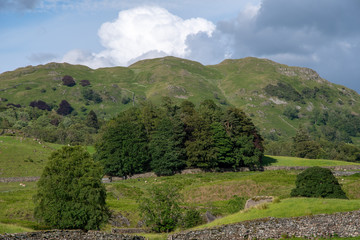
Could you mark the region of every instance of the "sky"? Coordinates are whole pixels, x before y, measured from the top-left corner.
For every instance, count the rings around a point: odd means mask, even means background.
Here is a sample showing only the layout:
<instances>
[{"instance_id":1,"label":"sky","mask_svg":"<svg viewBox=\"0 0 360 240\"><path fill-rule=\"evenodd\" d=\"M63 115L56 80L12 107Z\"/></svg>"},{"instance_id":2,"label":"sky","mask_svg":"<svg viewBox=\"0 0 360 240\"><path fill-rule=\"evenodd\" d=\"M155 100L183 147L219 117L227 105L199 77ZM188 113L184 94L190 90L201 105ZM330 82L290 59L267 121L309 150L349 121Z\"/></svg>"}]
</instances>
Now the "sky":
<instances>
[{"instance_id":1,"label":"sky","mask_svg":"<svg viewBox=\"0 0 360 240\"><path fill-rule=\"evenodd\" d=\"M250 56L270 59L274 61L292 66L309 67L318 72L320 76L334 83L340 84L360 92L360 0L199 0L184 0L180 1L170 0L0 0L0 72L10 71L20 67L43 64L50 62L67 62L73 64L82 64L93 68L117 66L127 66L139 60L167 56L174 56L194 60L206 65L215 64L229 58L236 59Z\"/></svg>"}]
</instances>

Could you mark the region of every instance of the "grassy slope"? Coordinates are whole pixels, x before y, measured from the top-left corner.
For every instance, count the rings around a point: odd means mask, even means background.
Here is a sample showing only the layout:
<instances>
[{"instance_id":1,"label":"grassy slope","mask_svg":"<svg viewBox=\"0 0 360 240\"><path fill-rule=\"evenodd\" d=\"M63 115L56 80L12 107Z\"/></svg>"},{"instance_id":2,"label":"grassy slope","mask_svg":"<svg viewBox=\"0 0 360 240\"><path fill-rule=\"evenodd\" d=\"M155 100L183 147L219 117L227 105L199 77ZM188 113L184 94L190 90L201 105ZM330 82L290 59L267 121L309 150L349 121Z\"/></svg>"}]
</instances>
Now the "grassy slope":
<instances>
[{"instance_id":1,"label":"grassy slope","mask_svg":"<svg viewBox=\"0 0 360 240\"><path fill-rule=\"evenodd\" d=\"M108 119L132 105L132 101L127 104L122 103L123 98L135 99L135 105L148 98L158 104L162 96L169 96L178 102L187 99L198 103L205 99L212 99L218 104L225 103L243 108L247 113L251 115L261 131L267 133L273 128L284 136L293 136L299 124L303 124L305 119L288 120L281 114L286 106L299 106L301 114L305 115L309 113L307 109L310 105L314 108L330 108L338 107L341 99L343 109L349 109L353 112L360 113L360 105L351 103L360 102L360 96L352 90L333 84L321 79L310 79L304 69L280 64L265 59L249 58L234 60L226 60L220 64L209 66L204 66L197 62L171 57L139 61L127 68L122 67L106 68L93 70L81 65L58 64L53 63L41 66L21 68L15 71L0 74L0 91L0 97L9 99L7 103L19 103L27 107L32 100L43 100L55 106L59 104L62 99L67 99L79 114L86 114L91 110L95 110L99 117ZM299 92L306 87L313 89L315 86L319 88L323 87L327 89L329 96L328 100L318 97L314 99L305 99L306 104L291 102L284 104L274 104L262 89L269 84L275 84L279 82L286 82ZM90 81L93 89L102 96L104 102L97 104L91 102L86 105L81 93L83 88L78 82L84 78ZM78 84L72 87L62 85L61 78L65 75L72 75ZM80 107L87 108L85 112L80 112ZM291 74L285 73L280 69L287 69ZM16 88L11 88L19 84Z\"/></svg>"},{"instance_id":2,"label":"grassy slope","mask_svg":"<svg viewBox=\"0 0 360 240\"><path fill-rule=\"evenodd\" d=\"M58 149L63 145L40 142L37 140L31 138L27 138L6 136L0 136L0 177L17 177L40 176L43 168L45 165L52 151ZM94 153L94 147L90 146L86 148L90 153Z\"/></svg>"},{"instance_id":3,"label":"grassy slope","mask_svg":"<svg viewBox=\"0 0 360 240\"><path fill-rule=\"evenodd\" d=\"M234 214L214 221L208 224L202 226L197 228L213 227L221 225L234 223L242 221L271 217L285 218L290 217L296 217L308 215L323 214L321 213L331 214L336 212L351 211L360 209L360 200L350 200L328 199L306 198L292 198L280 200L280 203L274 203L266 205L256 208L256 207L248 210L244 210Z\"/></svg>"}]
</instances>

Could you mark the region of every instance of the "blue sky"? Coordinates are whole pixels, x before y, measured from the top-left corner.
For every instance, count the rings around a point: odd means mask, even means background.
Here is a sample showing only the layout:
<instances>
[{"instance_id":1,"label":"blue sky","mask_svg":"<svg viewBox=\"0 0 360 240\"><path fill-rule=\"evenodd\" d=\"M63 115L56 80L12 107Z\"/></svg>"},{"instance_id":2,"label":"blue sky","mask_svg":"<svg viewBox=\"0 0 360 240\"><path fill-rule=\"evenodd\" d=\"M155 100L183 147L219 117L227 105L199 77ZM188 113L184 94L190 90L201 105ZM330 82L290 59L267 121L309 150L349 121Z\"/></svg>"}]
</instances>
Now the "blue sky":
<instances>
[{"instance_id":1,"label":"blue sky","mask_svg":"<svg viewBox=\"0 0 360 240\"><path fill-rule=\"evenodd\" d=\"M332 82L346 86L360 92L360 0L235 0L185 0L181 1L167 0L0 0L0 72L13 70L19 67L42 64L53 61L87 65L93 68L112 66L126 66L140 59L158 57L169 55L195 60L205 64L216 64L227 58L241 58L249 56L265 58L293 66L309 67L315 70L324 78Z\"/></svg>"}]
</instances>

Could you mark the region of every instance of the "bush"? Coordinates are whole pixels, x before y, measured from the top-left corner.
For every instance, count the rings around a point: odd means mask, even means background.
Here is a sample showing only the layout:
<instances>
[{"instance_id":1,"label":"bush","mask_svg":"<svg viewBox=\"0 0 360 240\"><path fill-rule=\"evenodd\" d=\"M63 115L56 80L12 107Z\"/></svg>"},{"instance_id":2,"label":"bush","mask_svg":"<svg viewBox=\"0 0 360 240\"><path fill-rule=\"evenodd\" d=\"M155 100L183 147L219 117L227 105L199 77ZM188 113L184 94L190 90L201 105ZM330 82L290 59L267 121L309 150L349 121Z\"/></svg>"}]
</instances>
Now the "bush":
<instances>
[{"instance_id":1,"label":"bush","mask_svg":"<svg viewBox=\"0 0 360 240\"><path fill-rule=\"evenodd\" d=\"M98 103L102 102L102 99L100 95L96 92L90 88L85 88L81 91L84 98L84 99L88 100L93 101L96 103Z\"/></svg>"},{"instance_id":2,"label":"bush","mask_svg":"<svg viewBox=\"0 0 360 240\"><path fill-rule=\"evenodd\" d=\"M201 216L200 212L195 209L187 209L182 220L182 224L184 228L191 228L196 226L202 224L203 221Z\"/></svg>"},{"instance_id":3,"label":"bush","mask_svg":"<svg viewBox=\"0 0 360 240\"><path fill-rule=\"evenodd\" d=\"M65 229L82 229L86 230L95 229L99 229L101 224L108 220L109 212L105 204L106 194L105 188L101 181L102 175L102 170L100 166L94 162L89 153L79 146L73 147L66 146L52 153L37 185L38 189L37 193L34 197L35 203L35 209L34 214L37 219L54 228Z\"/></svg>"},{"instance_id":4,"label":"bush","mask_svg":"<svg viewBox=\"0 0 360 240\"><path fill-rule=\"evenodd\" d=\"M329 169L318 167L312 167L307 169L298 175L296 181L296 188L291 191L291 196L294 197L300 196L307 197L315 197L330 198L334 198L347 199L345 192L342 190L340 185L337 180Z\"/></svg>"},{"instance_id":5,"label":"bush","mask_svg":"<svg viewBox=\"0 0 360 240\"><path fill-rule=\"evenodd\" d=\"M62 100L57 111L57 113L64 116L68 115L74 110L71 106L66 100Z\"/></svg>"},{"instance_id":6,"label":"bush","mask_svg":"<svg viewBox=\"0 0 360 240\"><path fill-rule=\"evenodd\" d=\"M77 84L75 82L73 78L74 77L68 76L70 75L65 75L62 79L63 85L65 85L71 87Z\"/></svg>"},{"instance_id":7,"label":"bush","mask_svg":"<svg viewBox=\"0 0 360 240\"><path fill-rule=\"evenodd\" d=\"M46 110L50 111L51 109L51 107L45 102L41 100L37 101L32 101L29 106L38 108L38 109L42 110Z\"/></svg>"},{"instance_id":8,"label":"bush","mask_svg":"<svg viewBox=\"0 0 360 240\"><path fill-rule=\"evenodd\" d=\"M149 197L144 197L140 199L139 206L141 215L144 219L147 226L151 227L152 230L156 232L168 232L173 230L177 225L180 219L181 215L181 209L179 205L180 194L178 192L176 187L169 185L159 185L152 187L149 191Z\"/></svg>"},{"instance_id":9,"label":"bush","mask_svg":"<svg viewBox=\"0 0 360 240\"><path fill-rule=\"evenodd\" d=\"M87 86L91 84L89 80L81 80L80 83L80 85L84 87Z\"/></svg>"}]
</instances>

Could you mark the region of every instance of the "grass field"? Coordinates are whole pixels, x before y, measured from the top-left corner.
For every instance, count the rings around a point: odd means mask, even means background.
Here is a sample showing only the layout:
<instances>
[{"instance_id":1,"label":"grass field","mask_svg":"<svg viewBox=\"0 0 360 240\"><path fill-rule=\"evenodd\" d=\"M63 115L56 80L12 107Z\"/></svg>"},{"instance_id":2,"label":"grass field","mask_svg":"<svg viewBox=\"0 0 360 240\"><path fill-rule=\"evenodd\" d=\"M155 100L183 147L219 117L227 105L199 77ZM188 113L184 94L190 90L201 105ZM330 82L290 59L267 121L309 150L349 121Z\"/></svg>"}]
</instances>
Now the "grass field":
<instances>
[{"instance_id":1,"label":"grass field","mask_svg":"<svg viewBox=\"0 0 360 240\"><path fill-rule=\"evenodd\" d=\"M296 175L302 171L276 170L278 171L250 172L218 172L168 176L170 177L157 177L138 179L132 179L106 184L107 194L107 204L114 213L124 215L130 222L130 227L137 227L140 218L137 200L140 196L147 194L147 190L154 185L166 183L179 187L183 198L182 207L194 207L203 213L208 211L220 218L212 223L200 227L207 227L264 217L286 217L308 215L322 213L330 213L360 209L360 173L352 176L337 177L350 200L290 198L290 191L294 188ZM17 137L8 137L0 136L0 159L1 177L20 176L39 176L51 152L62 145L49 144L43 145L32 139L21 139ZM30 181L24 188L17 183L0 183L0 233L10 233L28 231L47 228L38 224L33 217L33 210L34 206L32 198L36 191L36 183ZM356 164L342 161L305 159L298 158L266 156L265 161L269 166L331 166ZM245 200L255 196L274 196L281 201L261 208L238 212L244 204ZM148 239L166 239L167 234L144 234ZM90 153L94 152L94 147L87 147ZM112 227L108 225L103 229L107 230Z\"/></svg>"},{"instance_id":2,"label":"grass field","mask_svg":"<svg viewBox=\"0 0 360 240\"><path fill-rule=\"evenodd\" d=\"M310 166L308 167L317 166L332 166L353 165L359 165L360 167L360 163L350 162L339 161L335 160L317 159L309 159L293 157L281 156L265 156L263 160L265 164L265 165L276 166Z\"/></svg>"},{"instance_id":3,"label":"grass field","mask_svg":"<svg viewBox=\"0 0 360 240\"><path fill-rule=\"evenodd\" d=\"M0 136L0 177L17 177L40 176L45 165L52 151L57 150L63 146L59 144L45 143L31 138L27 138L7 136ZM94 146L88 146L87 149L91 154L95 152Z\"/></svg>"},{"instance_id":4,"label":"grass field","mask_svg":"<svg viewBox=\"0 0 360 240\"><path fill-rule=\"evenodd\" d=\"M107 202L111 210L115 213L120 213L128 218L132 227L136 227L140 219L137 200L141 195L145 194L150 187L157 184L168 183L179 187L183 196L183 207L193 206L203 213L209 211L221 218L208 226L271 216L276 217L284 217L355 210L360 208L360 178L359 174L352 176L338 178L350 200L320 199L305 199L299 198L289 199L291 189L294 188L296 176L300 171L266 171L264 172L249 172L205 173L152 178L134 179L106 184L108 195ZM17 183L0 183L0 217L1 229L0 233L33 230L45 228L37 223L33 217L33 204L32 197L36 192L36 183L26 183L26 187L22 187ZM234 208L232 201L235 195L245 199L259 195L271 195L280 198L280 203L270 204L262 209L254 209L233 214ZM164 235L149 234L149 239L164 239ZM105 229L112 228L108 225ZM292 211L289 209L297 209Z\"/></svg>"},{"instance_id":5,"label":"grass field","mask_svg":"<svg viewBox=\"0 0 360 240\"><path fill-rule=\"evenodd\" d=\"M269 216L274 217L282 218L303 216L310 215L314 215L324 213L329 214L337 212L343 212L356 210L360 209L360 199L352 200L329 199L307 198L289 198L281 200L279 203L273 203L261 206L257 208L252 208L248 210L244 210L229 216L222 218L216 220L208 224L200 226L199 228L211 227L221 225L239 222L241 221L257 219L269 217Z\"/></svg>"}]
</instances>

